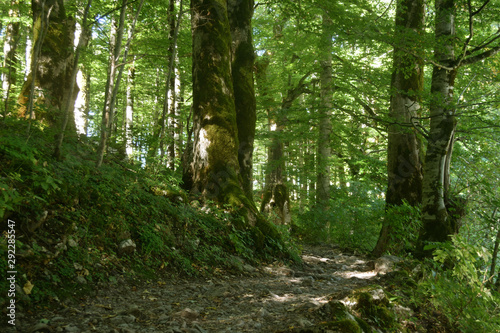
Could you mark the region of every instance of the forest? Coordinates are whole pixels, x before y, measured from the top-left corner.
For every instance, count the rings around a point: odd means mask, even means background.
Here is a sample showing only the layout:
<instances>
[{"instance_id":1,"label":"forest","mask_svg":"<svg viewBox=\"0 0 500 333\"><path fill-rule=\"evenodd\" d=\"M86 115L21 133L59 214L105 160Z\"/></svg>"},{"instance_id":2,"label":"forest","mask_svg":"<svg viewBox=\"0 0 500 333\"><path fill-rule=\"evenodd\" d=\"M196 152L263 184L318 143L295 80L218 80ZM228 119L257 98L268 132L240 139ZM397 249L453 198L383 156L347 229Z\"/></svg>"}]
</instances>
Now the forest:
<instances>
[{"instance_id":1,"label":"forest","mask_svg":"<svg viewBox=\"0 0 500 333\"><path fill-rule=\"evenodd\" d=\"M1 78L0 129L0 250L2 325L12 332L500 332L500 69L500 0L262 0L5 0L0 3Z\"/></svg>"}]
</instances>

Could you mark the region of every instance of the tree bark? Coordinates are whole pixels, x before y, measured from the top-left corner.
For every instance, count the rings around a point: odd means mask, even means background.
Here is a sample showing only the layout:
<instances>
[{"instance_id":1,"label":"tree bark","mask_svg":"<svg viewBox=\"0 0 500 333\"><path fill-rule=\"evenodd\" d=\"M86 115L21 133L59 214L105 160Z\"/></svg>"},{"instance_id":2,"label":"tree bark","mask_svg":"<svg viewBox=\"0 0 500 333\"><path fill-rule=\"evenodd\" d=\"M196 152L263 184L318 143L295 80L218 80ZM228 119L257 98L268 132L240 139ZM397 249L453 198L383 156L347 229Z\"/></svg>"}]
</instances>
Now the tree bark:
<instances>
[{"instance_id":1,"label":"tree bark","mask_svg":"<svg viewBox=\"0 0 500 333\"><path fill-rule=\"evenodd\" d=\"M323 51L323 59L321 65L320 84L321 84L319 116L320 114L319 127L317 164L317 175L316 202L320 208L327 210L330 197L330 190L331 172L330 168L331 162L331 143L330 138L332 130L331 116L333 92L332 81L332 34L330 30L331 22L327 14L323 13L322 21L323 26L322 39L319 49Z\"/></svg>"},{"instance_id":2,"label":"tree bark","mask_svg":"<svg viewBox=\"0 0 500 333\"><path fill-rule=\"evenodd\" d=\"M3 66L5 71L2 75L2 83L4 106L3 114L5 119L9 112L11 101L10 93L12 88L16 82L16 77L17 49L19 38L19 31L20 23L17 21L13 21L8 24L5 30L5 37L3 51L4 49L4 59ZM11 0L11 7L9 10L9 18L12 20L16 20L19 16L18 0Z\"/></svg>"},{"instance_id":3,"label":"tree bark","mask_svg":"<svg viewBox=\"0 0 500 333\"><path fill-rule=\"evenodd\" d=\"M87 44L88 36L87 17L91 6L92 0L88 0L87 6L85 7L84 14L82 22L82 31L75 51L70 77L70 85L68 91L69 96L72 96L74 91L78 89L73 89L75 88L78 70L78 66L79 56L81 49ZM70 118L74 110L76 95L74 99L68 98L64 106L62 111L63 115L63 119L61 128L60 132L56 141L56 146L54 152L54 156L57 160L61 158L61 150L64 138L65 132ZM75 125L75 132L76 130L76 123Z\"/></svg>"},{"instance_id":4,"label":"tree bark","mask_svg":"<svg viewBox=\"0 0 500 333\"><path fill-rule=\"evenodd\" d=\"M414 45L418 45L418 38L423 33L424 21L424 11L425 5L423 0L405 0L397 3L395 26L396 46L394 52L389 115L391 120L388 130L387 167L388 175L388 186L386 194L386 208L402 205L404 201L412 206L420 205L422 197L423 168L422 163L423 156L421 139L413 125L420 116L421 100L423 89L423 63L416 56L408 54L406 50ZM385 218L377 244L372 253L376 256L382 255L391 245L392 227Z\"/></svg>"},{"instance_id":5,"label":"tree bark","mask_svg":"<svg viewBox=\"0 0 500 333\"><path fill-rule=\"evenodd\" d=\"M73 94L69 95L69 88L71 84L74 52L72 47L74 38L75 22L73 18L67 16L63 0L33 0L32 7L34 21L33 25L34 35L32 46L32 69L21 90L18 100L19 107L18 112L19 116L43 121L54 128L60 126L63 120L62 110L68 99L70 105L74 105L78 90L74 89ZM71 108L69 129L76 133L73 116L73 111ZM37 104L44 106L34 108ZM37 94L35 103L35 89Z\"/></svg>"},{"instance_id":6,"label":"tree bark","mask_svg":"<svg viewBox=\"0 0 500 333\"><path fill-rule=\"evenodd\" d=\"M253 74L255 57L253 47L251 21L254 9L254 0L244 1L228 0L228 15L231 33L232 43L231 66L238 133L238 142L239 140L238 152L239 172L241 177L243 190L246 196L253 201L253 153L255 133L256 117L256 105Z\"/></svg>"},{"instance_id":7,"label":"tree bark","mask_svg":"<svg viewBox=\"0 0 500 333\"><path fill-rule=\"evenodd\" d=\"M258 211L253 201L247 197L242 187L239 171L238 151L239 147L237 119L231 71L231 45L232 41L226 1L216 0L191 0L191 9L193 48L193 123L194 129L192 173L192 193L201 195L203 199L213 200L221 205L230 205L244 218L244 224L234 220L235 227L249 229L253 234L254 245L257 250L272 249L283 254L283 246L280 234ZM239 5L246 6L248 1L240 1Z\"/></svg>"},{"instance_id":8,"label":"tree bark","mask_svg":"<svg viewBox=\"0 0 500 333\"><path fill-rule=\"evenodd\" d=\"M457 72L455 65L454 47L455 31L455 7L454 0L438 0L435 4L436 15L435 32L435 59L437 64L433 66L432 83L431 81L430 129L426 154L422 190L422 219L423 225L419 237L419 252L424 253L423 249L426 242L443 242L449 239L450 235L459 231L454 219L450 218L447 207L447 200L446 185L448 181L450 164L447 160L448 156L452 152L454 135L456 126L455 107L452 99L455 79Z\"/></svg>"},{"instance_id":9,"label":"tree bark","mask_svg":"<svg viewBox=\"0 0 500 333\"><path fill-rule=\"evenodd\" d=\"M123 142L125 154L127 160L132 161L133 155L133 148L132 141L133 135L131 131L133 125L134 105L134 99L135 77L135 59L131 65L128 69L127 81L126 100L126 107L124 115L123 130Z\"/></svg>"}]
</instances>

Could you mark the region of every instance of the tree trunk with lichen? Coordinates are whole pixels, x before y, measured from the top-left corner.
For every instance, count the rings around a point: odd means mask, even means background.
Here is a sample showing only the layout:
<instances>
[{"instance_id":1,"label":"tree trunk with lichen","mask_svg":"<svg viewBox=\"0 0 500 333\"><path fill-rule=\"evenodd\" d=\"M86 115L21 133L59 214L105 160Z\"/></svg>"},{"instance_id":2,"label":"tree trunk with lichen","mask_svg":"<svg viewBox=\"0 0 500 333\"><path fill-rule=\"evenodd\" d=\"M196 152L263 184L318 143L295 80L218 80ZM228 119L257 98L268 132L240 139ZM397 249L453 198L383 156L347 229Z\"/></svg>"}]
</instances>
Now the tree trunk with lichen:
<instances>
[{"instance_id":1,"label":"tree trunk with lichen","mask_svg":"<svg viewBox=\"0 0 500 333\"><path fill-rule=\"evenodd\" d=\"M422 192L422 219L423 225L419 237L418 251L425 254L424 247L426 242L443 242L448 240L450 235L458 231L456 220L449 214L450 203L448 199L450 158L453 147L454 135L456 126L455 107L453 100L453 92L455 79L457 72L454 53L455 27L455 5L453 0L440 0L435 3L436 14L435 27L436 48L434 53L437 65L434 64L431 85L430 126L428 145L425 158L424 174Z\"/></svg>"},{"instance_id":2,"label":"tree trunk with lichen","mask_svg":"<svg viewBox=\"0 0 500 333\"><path fill-rule=\"evenodd\" d=\"M193 135L193 160L191 164L192 180L192 193L200 195L203 199L212 200L221 205L230 205L244 218L245 223L236 227L252 229L256 249L262 249L280 241L280 237L275 228L260 215L253 201L246 196L242 186L238 156L239 147L237 114L235 104L233 78L231 74L232 54L231 45L232 41L226 1L214 0L191 0L191 8L193 47ZM239 6L247 6L249 1L241 1Z\"/></svg>"},{"instance_id":3,"label":"tree trunk with lichen","mask_svg":"<svg viewBox=\"0 0 500 333\"><path fill-rule=\"evenodd\" d=\"M408 52L412 45L418 45L418 39L423 32L424 16L424 10L425 6L423 0L405 0L397 4L395 27L395 45L393 61L393 70L391 84L391 94L389 114L392 123L388 126L388 143L387 154L388 188L386 194L386 204L387 208L401 205L405 202L412 206L418 206L421 202L421 196L423 173L422 161L423 157L421 140L414 126L420 117L421 99L423 88L423 64L421 60ZM381 256L391 245L392 226L387 223L389 219L385 219L379 237L377 244L372 253L376 256Z\"/></svg>"},{"instance_id":4,"label":"tree trunk with lichen","mask_svg":"<svg viewBox=\"0 0 500 333\"><path fill-rule=\"evenodd\" d=\"M34 62L33 69L24 83L18 98L18 116L41 120L51 126L59 127L62 122L62 109L70 98L69 104L74 105L79 89L73 89L73 93L69 97L69 89L72 76L74 52L73 48L74 42L75 20L66 14L63 0L53 0L49 1L39 0L32 1L34 39L33 39L32 58ZM67 129L76 134L73 110L70 110L70 118ZM32 85L33 83L36 93L33 97L33 114L30 115L29 106ZM40 50L38 56L33 55L36 51L38 45Z\"/></svg>"}]
</instances>

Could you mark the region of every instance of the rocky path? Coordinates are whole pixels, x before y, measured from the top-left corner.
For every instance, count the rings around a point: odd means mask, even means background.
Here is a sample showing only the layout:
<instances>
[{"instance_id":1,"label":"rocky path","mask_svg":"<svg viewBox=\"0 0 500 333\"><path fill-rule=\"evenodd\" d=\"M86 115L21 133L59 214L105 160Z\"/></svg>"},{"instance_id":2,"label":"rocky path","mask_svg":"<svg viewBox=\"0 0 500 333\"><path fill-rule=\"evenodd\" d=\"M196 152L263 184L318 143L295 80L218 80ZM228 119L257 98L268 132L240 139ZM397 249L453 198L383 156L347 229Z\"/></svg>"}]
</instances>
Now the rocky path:
<instances>
[{"instance_id":1,"label":"rocky path","mask_svg":"<svg viewBox=\"0 0 500 333\"><path fill-rule=\"evenodd\" d=\"M367 260L361 257L342 253L337 249L330 247L307 247L302 254L304 264L299 270L277 265L271 265L257 268L243 264L243 273L239 276L228 276L217 280L193 281L160 281L136 286L130 283L124 283L111 289L97 290L94 295L81 300L80 304L54 310L21 316L14 332L32 333L39 332L110 332L114 333L179 332L273 332L285 330L295 327L308 327L320 321L317 310L331 299L343 299L352 290L368 284L376 283L376 273L369 269Z\"/></svg>"}]
</instances>

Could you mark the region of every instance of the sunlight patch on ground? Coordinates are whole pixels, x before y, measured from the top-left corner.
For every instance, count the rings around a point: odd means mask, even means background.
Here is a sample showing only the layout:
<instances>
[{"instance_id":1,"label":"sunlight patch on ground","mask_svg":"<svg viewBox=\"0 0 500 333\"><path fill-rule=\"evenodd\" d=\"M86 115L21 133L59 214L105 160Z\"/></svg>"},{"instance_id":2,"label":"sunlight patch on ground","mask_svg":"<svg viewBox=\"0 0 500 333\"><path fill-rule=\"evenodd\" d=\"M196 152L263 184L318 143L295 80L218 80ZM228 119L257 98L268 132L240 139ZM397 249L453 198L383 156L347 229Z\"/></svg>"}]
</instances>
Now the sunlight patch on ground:
<instances>
[{"instance_id":1,"label":"sunlight patch on ground","mask_svg":"<svg viewBox=\"0 0 500 333\"><path fill-rule=\"evenodd\" d=\"M336 275L340 276L344 278L348 279L353 277L361 279L370 279L376 276L378 272L374 271L363 272L355 271L345 271L343 272L338 272Z\"/></svg>"}]
</instances>

